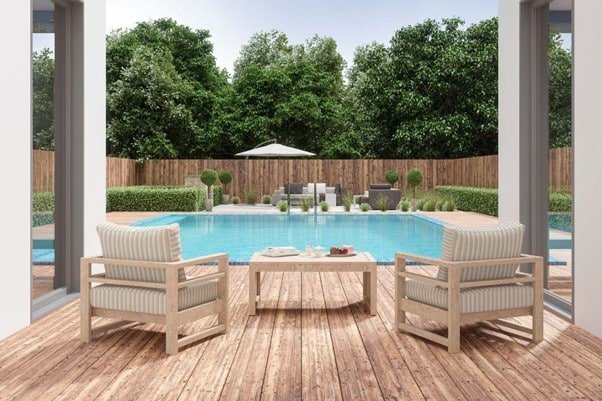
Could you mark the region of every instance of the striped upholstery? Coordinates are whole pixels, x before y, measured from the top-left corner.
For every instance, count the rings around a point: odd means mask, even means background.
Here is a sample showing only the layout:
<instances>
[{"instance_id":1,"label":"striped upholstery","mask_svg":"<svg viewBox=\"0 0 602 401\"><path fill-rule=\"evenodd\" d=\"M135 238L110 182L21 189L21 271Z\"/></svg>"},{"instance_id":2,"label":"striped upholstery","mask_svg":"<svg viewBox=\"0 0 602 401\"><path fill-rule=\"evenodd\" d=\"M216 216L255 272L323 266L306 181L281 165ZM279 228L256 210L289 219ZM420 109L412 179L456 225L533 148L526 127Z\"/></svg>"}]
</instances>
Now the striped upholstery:
<instances>
[{"instance_id":1,"label":"striped upholstery","mask_svg":"<svg viewBox=\"0 0 602 401\"><path fill-rule=\"evenodd\" d=\"M140 260L156 262L174 262L182 259L182 254L180 242L180 232L178 224L145 228L120 225L105 222L97 227L104 257L129 260ZM165 269L106 265L105 270L107 278L115 279L157 282L166 282ZM187 279L183 268L179 272L179 282Z\"/></svg>"},{"instance_id":2,"label":"striped upholstery","mask_svg":"<svg viewBox=\"0 0 602 401\"><path fill-rule=\"evenodd\" d=\"M111 285L104 284L99 286L92 288L90 294L90 302L93 307L124 311L165 315L166 311L166 298L164 290L158 289L123 286ZM183 310L191 307L200 305L217 299L218 295L218 284L216 280L189 286L179 290L178 295L178 309Z\"/></svg>"},{"instance_id":3,"label":"striped upholstery","mask_svg":"<svg viewBox=\"0 0 602 401\"><path fill-rule=\"evenodd\" d=\"M511 308L528 307L533 305L533 287L525 285L503 285L499 286L495 286L472 288L465 289L461 291L461 313L492 311ZM406 294L408 298L419 302L428 304L443 309L447 309L448 301L448 293L447 289L434 285L413 280L408 280L406 283Z\"/></svg>"},{"instance_id":4,"label":"striped upholstery","mask_svg":"<svg viewBox=\"0 0 602 401\"><path fill-rule=\"evenodd\" d=\"M516 223L502 224L490 226L445 226L444 229L441 259L447 261L465 261L495 259L517 257L521 255L524 230L524 225ZM461 281L470 281L509 278L514 277L517 265L503 265L501 266L472 267L462 269ZM449 269L442 267L438 269L437 279L447 282Z\"/></svg>"}]
</instances>

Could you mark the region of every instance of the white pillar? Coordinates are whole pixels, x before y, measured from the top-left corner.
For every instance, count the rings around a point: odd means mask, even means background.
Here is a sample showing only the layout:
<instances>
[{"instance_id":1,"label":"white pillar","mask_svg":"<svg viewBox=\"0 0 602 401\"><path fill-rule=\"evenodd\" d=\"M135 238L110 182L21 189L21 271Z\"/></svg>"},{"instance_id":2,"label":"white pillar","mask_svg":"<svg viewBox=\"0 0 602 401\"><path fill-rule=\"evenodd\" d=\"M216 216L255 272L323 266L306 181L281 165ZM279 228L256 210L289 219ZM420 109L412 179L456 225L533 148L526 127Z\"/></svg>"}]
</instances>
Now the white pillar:
<instances>
[{"instance_id":1,"label":"white pillar","mask_svg":"<svg viewBox=\"0 0 602 401\"><path fill-rule=\"evenodd\" d=\"M3 213L3 230L0 230L0 254L2 254L2 277L0 281L0 339L5 337L29 324L31 313L31 183L32 142L31 91L32 87L31 74L31 27L32 13L30 1L11 1L3 4L2 21L0 25L0 45L3 55L0 65L0 129L3 141L3 151L0 160L0 181L4 190L0 203Z\"/></svg>"},{"instance_id":2,"label":"white pillar","mask_svg":"<svg viewBox=\"0 0 602 401\"><path fill-rule=\"evenodd\" d=\"M602 314L600 308L602 289L602 217L600 210L600 202L602 198L602 127L601 119L602 69L602 50L600 46L600 29L599 18L602 13L602 1L576 0L574 4L574 113L573 117L574 125L573 143L574 159L574 202L573 206L574 220L574 323L602 337Z\"/></svg>"},{"instance_id":3,"label":"white pillar","mask_svg":"<svg viewBox=\"0 0 602 401\"><path fill-rule=\"evenodd\" d=\"M526 227L524 251L544 256L547 252L547 169L548 147L547 52L547 6L536 8L534 4L517 0L499 0L499 142L499 216L501 221L522 222Z\"/></svg>"}]
</instances>

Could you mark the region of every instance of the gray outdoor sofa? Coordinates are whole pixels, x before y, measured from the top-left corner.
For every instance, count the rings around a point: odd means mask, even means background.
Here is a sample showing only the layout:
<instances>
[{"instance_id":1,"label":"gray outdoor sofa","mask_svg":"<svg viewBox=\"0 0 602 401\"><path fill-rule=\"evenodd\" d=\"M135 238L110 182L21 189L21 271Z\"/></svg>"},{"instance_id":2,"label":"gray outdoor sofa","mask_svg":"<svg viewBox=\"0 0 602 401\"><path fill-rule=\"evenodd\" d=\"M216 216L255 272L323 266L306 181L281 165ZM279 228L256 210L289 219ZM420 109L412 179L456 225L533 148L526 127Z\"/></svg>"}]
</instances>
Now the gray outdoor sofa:
<instances>
[{"instance_id":1,"label":"gray outdoor sofa","mask_svg":"<svg viewBox=\"0 0 602 401\"><path fill-rule=\"evenodd\" d=\"M372 209L379 209L378 200L380 196L386 196L388 200L388 210L395 210L401 200L402 192L398 189L392 188L390 184L370 184L369 189L364 196L360 197L360 203L368 203Z\"/></svg>"}]
</instances>

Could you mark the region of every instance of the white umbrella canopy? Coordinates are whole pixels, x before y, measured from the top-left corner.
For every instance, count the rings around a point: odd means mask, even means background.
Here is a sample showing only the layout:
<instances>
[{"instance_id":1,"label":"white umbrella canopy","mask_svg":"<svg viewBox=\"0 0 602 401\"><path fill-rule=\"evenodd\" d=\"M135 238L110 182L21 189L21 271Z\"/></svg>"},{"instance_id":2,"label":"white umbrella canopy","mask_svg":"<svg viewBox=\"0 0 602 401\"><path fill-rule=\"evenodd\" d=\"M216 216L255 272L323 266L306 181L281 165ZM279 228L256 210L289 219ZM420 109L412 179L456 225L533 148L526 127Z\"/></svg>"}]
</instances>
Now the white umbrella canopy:
<instances>
[{"instance_id":1,"label":"white umbrella canopy","mask_svg":"<svg viewBox=\"0 0 602 401\"><path fill-rule=\"evenodd\" d=\"M308 157L315 156L315 154L310 152L291 147L276 143L272 143L267 145L252 149L241 153L237 153L236 156L245 157Z\"/></svg>"}]
</instances>

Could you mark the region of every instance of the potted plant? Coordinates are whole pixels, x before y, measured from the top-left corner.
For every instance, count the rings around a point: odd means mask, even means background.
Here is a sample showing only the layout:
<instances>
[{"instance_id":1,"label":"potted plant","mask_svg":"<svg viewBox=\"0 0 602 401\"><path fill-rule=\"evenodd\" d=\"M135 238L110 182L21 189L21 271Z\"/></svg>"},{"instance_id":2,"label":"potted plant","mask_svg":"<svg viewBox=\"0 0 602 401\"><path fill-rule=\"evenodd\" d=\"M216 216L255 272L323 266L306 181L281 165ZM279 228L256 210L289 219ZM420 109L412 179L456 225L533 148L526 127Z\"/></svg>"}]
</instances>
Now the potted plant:
<instances>
[{"instance_id":1,"label":"potted plant","mask_svg":"<svg viewBox=\"0 0 602 401\"><path fill-rule=\"evenodd\" d=\"M399 181L400 177L397 171L391 169L386 172L385 177L386 182L390 184L392 188L398 181Z\"/></svg>"},{"instance_id":2,"label":"potted plant","mask_svg":"<svg viewBox=\"0 0 602 401\"><path fill-rule=\"evenodd\" d=\"M207 186L207 190L208 196L205 205L205 210L211 213L213 206L213 189L212 187L218 179L218 175L216 171L212 169L206 169L201 175L201 182Z\"/></svg>"},{"instance_id":3,"label":"potted plant","mask_svg":"<svg viewBox=\"0 0 602 401\"><path fill-rule=\"evenodd\" d=\"M348 193L346 193L343 197L342 202L343 200L344 210L346 212L350 212L352 204L353 204L353 197Z\"/></svg>"},{"instance_id":4,"label":"potted plant","mask_svg":"<svg viewBox=\"0 0 602 401\"><path fill-rule=\"evenodd\" d=\"M245 196L247 205L255 205L256 200L256 196L254 191L251 190L247 190Z\"/></svg>"},{"instance_id":5,"label":"potted plant","mask_svg":"<svg viewBox=\"0 0 602 401\"><path fill-rule=\"evenodd\" d=\"M223 170L218 173L219 178L219 181L223 184L224 188L223 193L223 200L225 204L229 203L230 197L230 195L228 191L228 186L232 181L232 173L228 170Z\"/></svg>"},{"instance_id":6,"label":"potted plant","mask_svg":"<svg viewBox=\"0 0 602 401\"><path fill-rule=\"evenodd\" d=\"M423 177L421 170L415 168L408 171L407 176L407 182L409 187L413 189L412 206L412 210L416 212L416 192L417 186L422 183Z\"/></svg>"}]
</instances>

